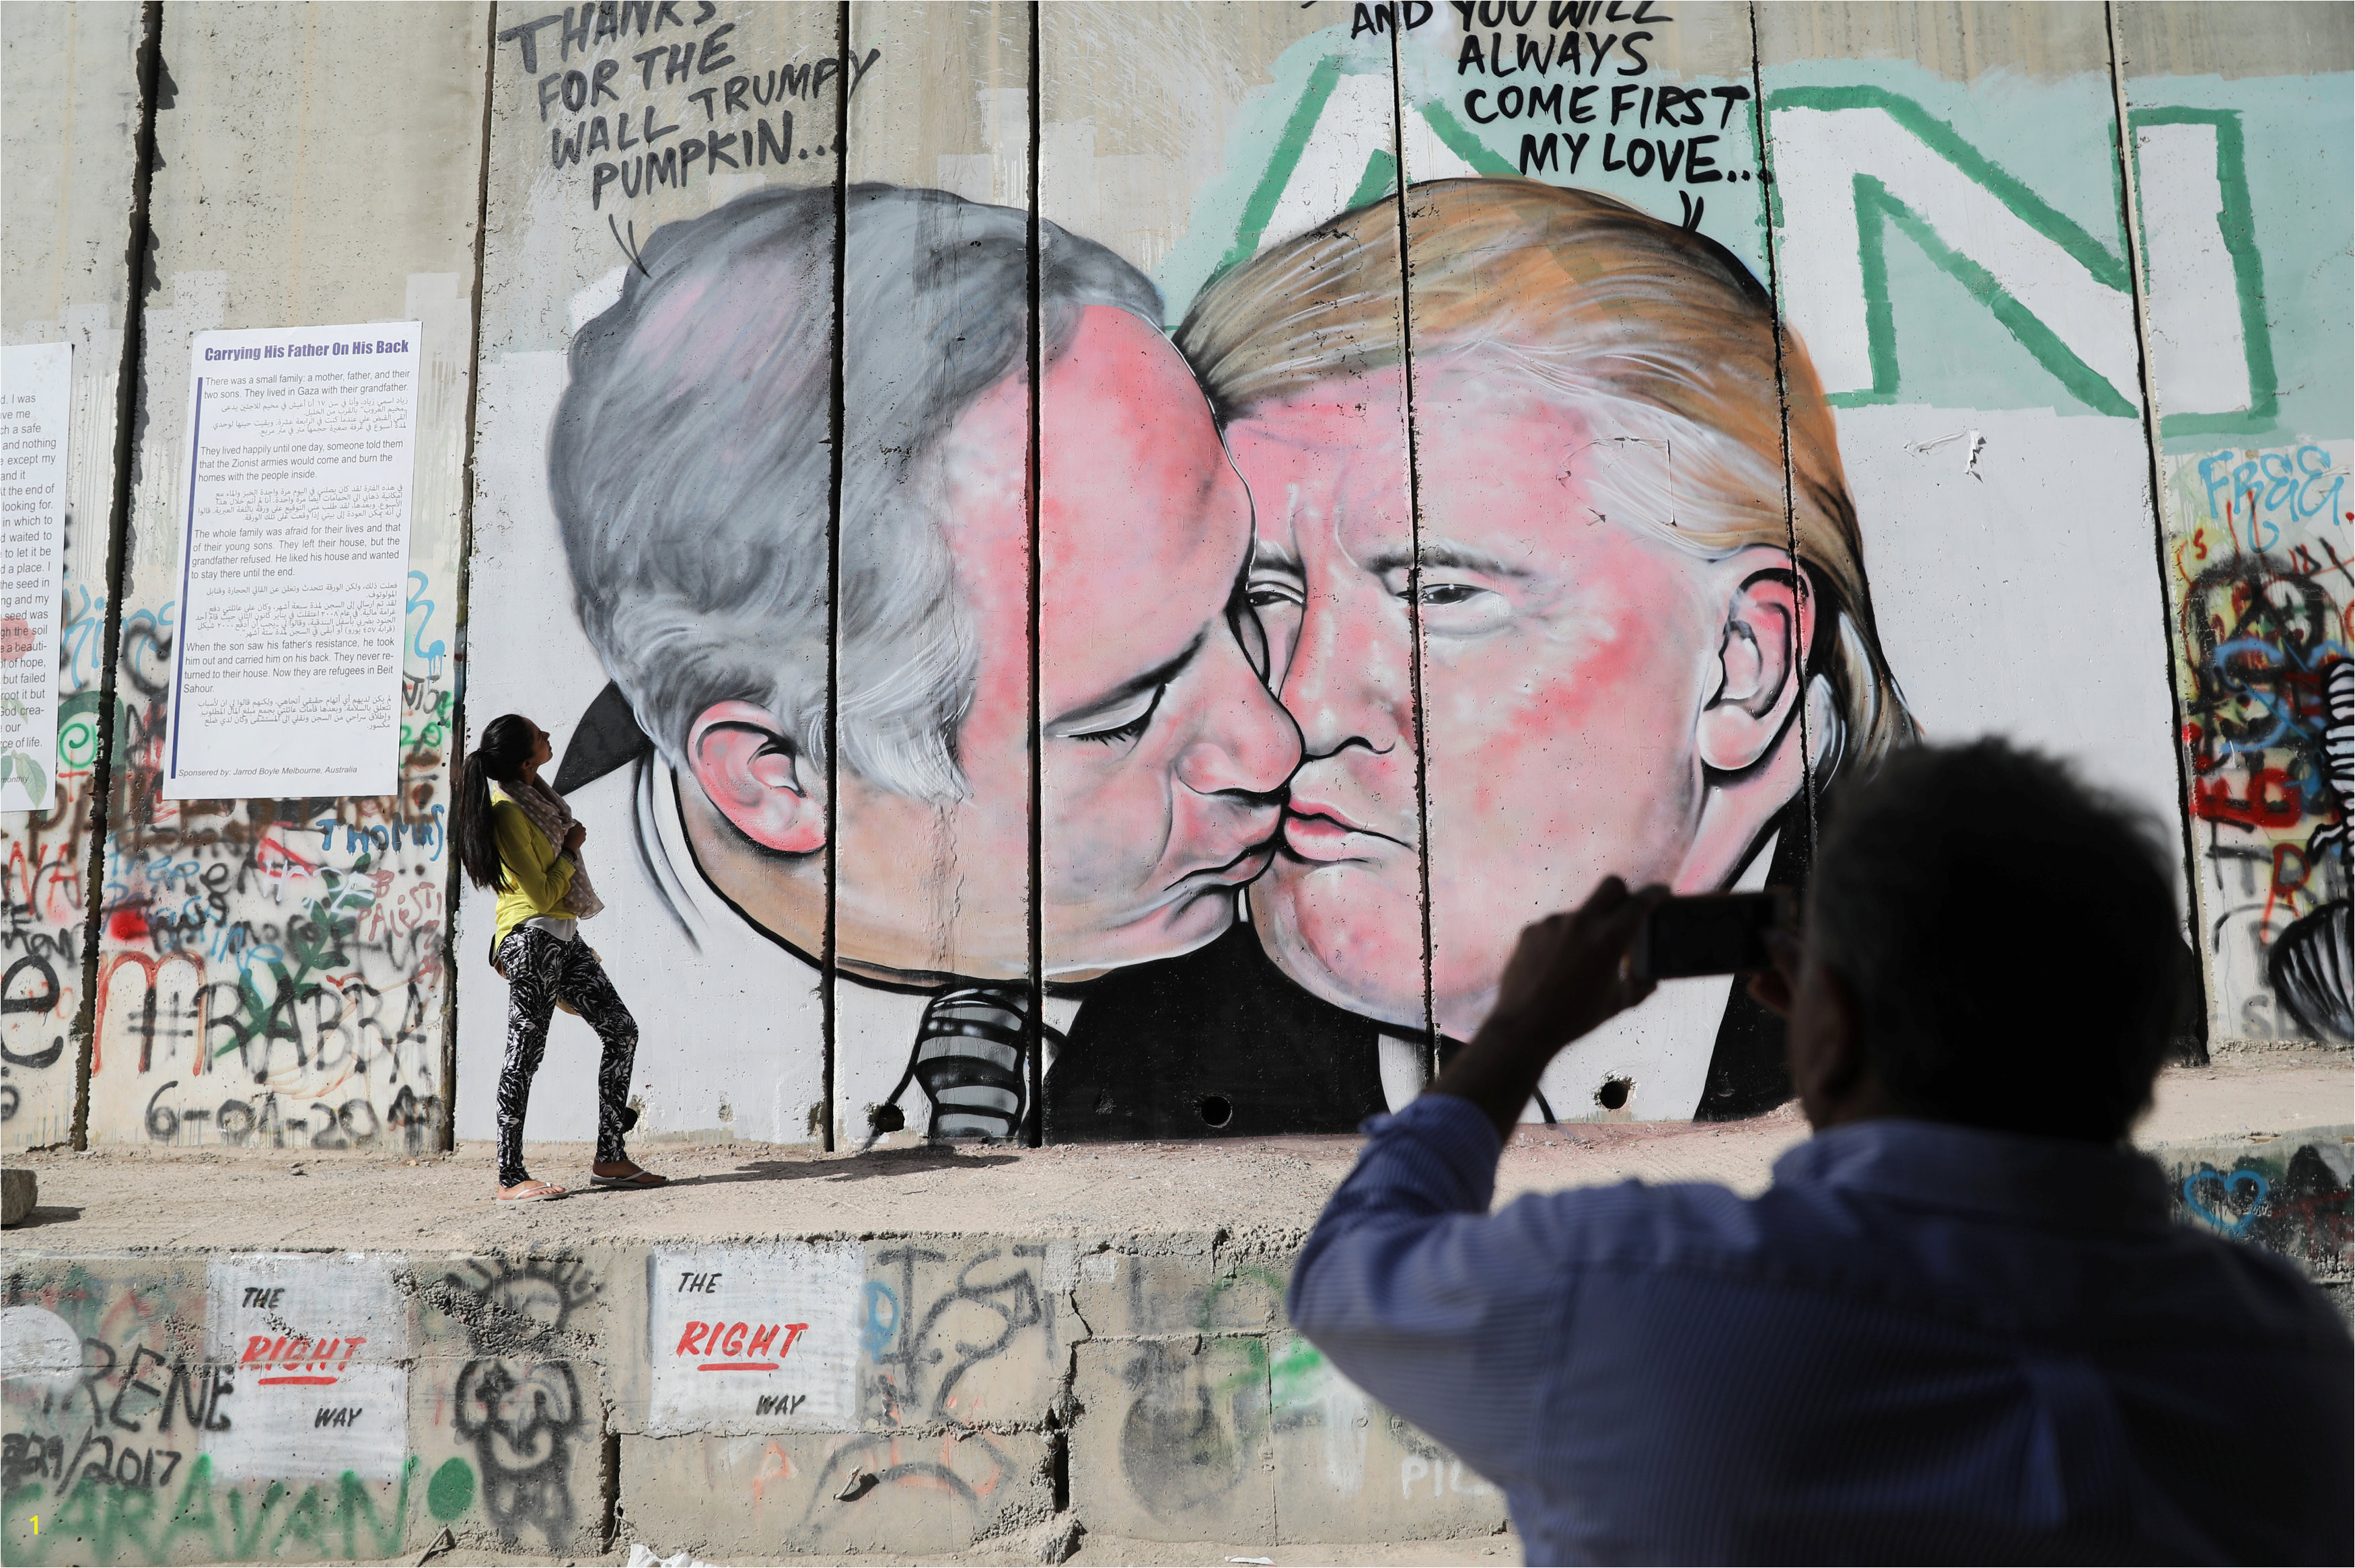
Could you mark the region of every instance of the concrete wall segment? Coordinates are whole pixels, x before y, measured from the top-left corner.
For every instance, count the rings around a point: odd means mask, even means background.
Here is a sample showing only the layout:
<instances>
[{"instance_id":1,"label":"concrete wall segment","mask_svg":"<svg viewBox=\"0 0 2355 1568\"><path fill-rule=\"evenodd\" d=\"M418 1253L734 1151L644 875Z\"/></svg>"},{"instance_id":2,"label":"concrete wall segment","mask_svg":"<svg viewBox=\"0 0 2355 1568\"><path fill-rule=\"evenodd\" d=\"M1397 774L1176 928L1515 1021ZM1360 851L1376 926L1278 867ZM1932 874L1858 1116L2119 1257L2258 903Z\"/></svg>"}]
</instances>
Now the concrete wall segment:
<instances>
[{"instance_id":1,"label":"concrete wall segment","mask_svg":"<svg viewBox=\"0 0 2355 1568\"><path fill-rule=\"evenodd\" d=\"M2346 477L2355 451L2355 374L2335 344L2355 328L2355 266L2345 252L2343 215L2312 196L2355 178L2355 85L2344 10L2230 12L2193 5L2122 6L2117 16L2120 91L2131 136L2152 313L2151 354L2158 406L2161 540L2200 956L2206 969L2212 1044L2304 1037L2341 1044L2355 1036L2349 1000L2349 726L2355 724L2349 531L2355 511Z\"/></svg>"},{"instance_id":2,"label":"concrete wall segment","mask_svg":"<svg viewBox=\"0 0 2355 1568\"><path fill-rule=\"evenodd\" d=\"M1998 731L2072 758L2091 777L2165 821L2176 790L2173 759L2158 743L2170 695L2162 632L2148 616L2152 514L2135 297L2128 280L2115 97L2104 17L2094 7L1843 12L1829 26L1913 29L1951 17L1978 69L1947 71L1815 49L1806 7L1761 10L1760 71L1774 161L1777 281L1833 406L1841 459L1857 506L1881 639L1913 716L1932 739Z\"/></svg>"},{"instance_id":3,"label":"concrete wall segment","mask_svg":"<svg viewBox=\"0 0 2355 1568\"><path fill-rule=\"evenodd\" d=\"M152 202L157 295L146 317L138 417L143 430L124 577L120 766L110 807L91 1138L105 1143L266 1142L336 1149L387 1139L422 1148L440 1141L448 1116L442 1045L446 818L464 429L470 400L474 231L487 9L454 5L349 14L291 6L167 8L162 46L175 96L158 120L159 164ZM402 792L387 800L168 803L155 788L176 617L176 505L190 336L209 326L389 319L426 323L404 663ZM341 166L354 116L371 125L371 160L363 170ZM400 74L380 69L394 55L410 62Z\"/></svg>"},{"instance_id":4,"label":"concrete wall segment","mask_svg":"<svg viewBox=\"0 0 2355 1568\"><path fill-rule=\"evenodd\" d=\"M457 668L458 522L482 310L477 574L482 712L528 706L569 746L610 674L575 623L547 495L546 442L569 347L655 230L765 185L871 177L1020 204L1035 131L1042 213L1147 270L1176 316L1213 274L1396 180L1524 174L1615 193L1772 272L1825 384L1867 547L1881 637L1906 701L1934 736L1996 726L2065 751L2137 800L2188 816L2217 1040L2344 1039L2346 1023L2300 966L2343 953L2345 787L2328 756L2347 606L2334 568L2354 374L2335 344L2354 287L2329 194L2350 169L2347 19L2331 6L2216 14L2193 6L2005 7L1785 6L1747 10L1687 6L1647 38L1635 89L1728 90L1723 133L1775 175L1772 205L1599 164L1521 170L1487 46L1522 42L1455 5L1383 22L1353 7L941 6L855 11L847 74L836 7L813 4L664 22L658 10L502 16L463 5L394 13L207 7L163 11L165 78L125 594L110 608L83 548L112 477L79 461L62 695L85 706L114 616L124 746L104 854L99 984L80 994L69 816L11 828L10 954L57 969L56 988L22 969L7 1021L15 1144L49 1139L70 1119L61 1068L30 1068L82 1001L96 1014L91 1137L107 1142L436 1140L450 1099L436 1035L449 999L442 831ZM206 326L335 317L421 319L429 345L410 611L407 791L395 801L168 806L147 787L169 649L181 350ZM644 1055L638 1095L655 1134L858 1139L935 993L837 984L699 873L674 782L620 769L583 795L622 883L610 958L647 1016L697 1022ZM111 261L135 122L135 12L93 5L27 11L9 28L10 61L64 61L65 76L12 80L11 146L37 147L10 202L65 202L59 224L9 224L7 335L78 334L80 452L107 453L105 363L131 295ZM1724 1008L1661 1002L1642 1038L1599 1044L1547 1086L1556 1116L1680 1115ZM939 938L938 971L983 980L979 851L901 913ZM2148 469L2116 156L2124 96L2161 436L2158 496L2142 500ZM467 1015L459 1067L486 1107L502 1012L494 989ZM676 178L620 169L623 110L682 159ZM687 872L634 878L632 845L660 841L669 822ZM2300 608L2276 636L2217 634L2274 600ZM2137 588L2141 535L2160 532L2162 593ZM365 166L333 163L354 115L372 127ZM1016 927L1030 895L1019 874L988 878ZM585 1108L559 1097L542 1107L548 1130L585 1130ZM561 1027L549 1074L579 1073L583 1042ZM858 82L843 159L830 128L845 79ZM398 87L366 68L397 43L410 61ZM487 203L485 278L473 280L475 203ZM2218 648L2268 646L2263 681ZM487 79L490 188L474 190ZM1446 461L1435 425L1410 473ZM2190 791L2170 783L2172 723ZM1044 605L1075 599L1039 571ZM1081 842L1059 821L1041 853ZM1443 947L1465 927L1433 907Z\"/></svg>"},{"instance_id":5,"label":"concrete wall segment","mask_svg":"<svg viewBox=\"0 0 2355 1568\"><path fill-rule=\"evenodd\" d=\"M11 1561L209 1562L410 1556L447 1526L465 1552L592 1555L632 1539L725 1557L874 1550L922 1554L1080 1525L1100 1536L1273 1544L1467 1535L1502 1523L1502 1498L1332 1372L1280 1315L1293 1238L1163 1230L1071 1232L1028 1200L998 1206L1003 1229L676 1239L676 1224L628 1242L301 1251L220 1250L197 1240L141 1252L18 1250L0 1298L5 1533ZM2198 1136L2150 1148L2178 1190L2179 1222L2277 1253L2344 1298L2349 1258L2347 1127L2310 1127L2226 1136L2213 1100ZM856 1410L814 1425L715 1380L713 1395L655 1435L645 1419L671 1339L650 1340L651 1307L694 1298L747 1322L826 1296L838 1308L775 1358L786 1367L829 1325L851 1349ZM1698 1171L1660 1156L1654 1128L1606 1139L1648 1178L1730 1173L1722 1139L1685 1131ZM1522 1184L1544 1135L1532 1134L1502 1198ZM2232 1101L2262 1120L2275 1102Z\"/></svg>"},{"instance_id":6,"label":"concrete wall segment","mask_svg":"<svg viewBox=\"0 0 2355 1568\"><path fill-rule=\"evenodd\" d=\"M14 1150L65 1142L74 1135L87 987L88 866L91 851L110 607L108 566L118 473L120 390L125 325L132 304L129 261L139 193L138 143L143 113L138 60L146 16L136 4L90 4L29 7L9 14L0 37L8 111L0 136L7 150L9 219L0 238L0 338L9 344L70 343L74 358L59 647L58 795L51 811L0 814L0 958L9 1005L1 1026L0 1148Z\"/></svg>"},{"instance_id":7,"label":"concrete wall segment","mask_svg":"<svg viewBox=\"0 0 2355 1568\"><path fill-rule=\"evenodd\" d=\"M834 1146L853 1147L895 1124L923 1133L936 1127L927 1079L963 1105L938 1125L1020 1138L1034 1120L1037 1051L1023 1020L1040 1016L1032 949L1034 768L1023 739L1035 711L1033 632L1038 593L1030 523L1032 407L1024 323L1038 270L1029 255L1032 11L1014 5L859 4L848 10L850 59L866 72L847 103L845 179L950 192L988 209L944 208L940 224L970 226L971 238L931 264L965 335L942 342L946 316L931 312L912 329L879 303L901 298L885 274L906 272L932 220L876 226L888 238L845 251L842 355L843 468L837 532L842 599L837 620L832 756L835 971L830 982ZM960 749L963 799L918 800L866 787L856 767L881 674L872 627L888 599L868 587L891 522L885 513L975 519L932 561L911 550L886 573L922 582L954 569L962 603L936 608L971 666L971 718L998 738ZM987 434L959 458L933 445L965 410L935 407L950 382L975 374L953 358L965 339L990 344L998 389ZM900 638L898 658L929 664L936 645ZM889 455L899 445L927 449L911 463ZM943 989L926 977L964 977L979 984ZM992 1035L956 1035L967 1022Z\"/></svg>"},{"instance_id":8,"label":"concrete wall segment","mask_svg":"<svg viewBox=\"0 0 2355 1568\"><path fill-rule=\"evenodd\" d=\"M492 90L472 590L475 605L501 607L470 620L470 708L476 725L508 710L533 715L551 736L559 776L583 736L583 720L613 675L581 627L549 493L549 441L574 334L617 301L632 258L665 224L694 218L749 192L779 186L823 189L834 182L841 48L837 5L815 3L618 11L566 33L565 8L502 14ZM669 765L628 750L571 796L609 912L603 927L630 937L599 944L617 990L646 1027L633 1095L647 1118L643 1133L815 1141L825 1131L826 996L816 967L739 913L698 869ZM490 1005L461 1008L458 1053L465 1132L488 1132L505 1029L505 1002L481 953L490 929L490 899L468 889L460 917L477 950L454 957L461 987L480 987ZM552 1033L542 1082L576 1081L593 1069L594 1044L561 1022ZM532 1127L585 1132L594 1125L591 1103L543 1094ZM821 890L817 932L803 951L823 952L823 853L812 868ZM800 500L826 514L823 469L815 492ZM809 262L830 277L831 260L822 249Z\"/></svg>"}]
</instances>

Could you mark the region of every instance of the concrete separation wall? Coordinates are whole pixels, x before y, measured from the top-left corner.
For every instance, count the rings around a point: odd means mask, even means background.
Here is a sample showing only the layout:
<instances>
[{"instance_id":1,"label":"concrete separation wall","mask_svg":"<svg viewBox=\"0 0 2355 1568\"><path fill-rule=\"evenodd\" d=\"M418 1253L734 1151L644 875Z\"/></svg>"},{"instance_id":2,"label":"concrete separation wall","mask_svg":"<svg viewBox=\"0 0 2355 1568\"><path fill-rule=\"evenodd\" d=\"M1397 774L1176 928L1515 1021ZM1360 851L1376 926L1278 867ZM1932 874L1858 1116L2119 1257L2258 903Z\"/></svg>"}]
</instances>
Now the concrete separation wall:
<instances>
[{"instance_id":1,"label":"concrete separation wall","mask_svg":"<svg viewBox=\"0 0 2355 1568\"><path fill-rule=\"evenodd\" d=\"M342 1230L361 1251L174 1245L154 1221L95 1214L68 1230L165 1241L144 1252L70 1244L12 1259L0 1313L6 1341L1 1527L10 1562L181 1563L392 1557L417 1552L447 1527L468 1552L591 1556L638 1542L714 1559L966 1550L1059 1561L1082 1536L1250 1545L1464 1538L1504 1526L1501 1496L1337 1375L1286 1326L1281 1298L1305 1216L1352 1154L1345 1140L1299 1140L1249 1154L1260 1195L1228 1230L1184 1228L1214 1171L1178 1146L1015 1155L898 1150L877 1157L724 1160L663 1213L641 1201L579 1202L459 1223L460 1245L410 1245L471 1170L350 1171L381 1196ZM2351 1127L2340 1126L2154 1144L2185 1223L2289 1256L2349 1305ZM1801 1127L1781 1115L1740 1132L1526 1134L1507 1155L1499 1202L1528 1187L1621 1176L1721 1179L1753 1191ZM314 1234L291 1212L346 1208L336 1160L300 1181L253 1155L207 1156L226 1202L287 1208L229 1228L258 1238ZM929 1229L906 1223L939 1182L983 1192L1017 1229ZM100 1192L79 1163L52 1162L45 1185ZM785 1234L755 1239L728 1234L756 1213L784 1220ZM1086 1217L1124 1209L1135 1223L1115 1229Z\"/></svg>"},{"instance_id":2,"label":"concrete separation wall","mask_svg":"<svg viewBox=\"0 0 2355 1568\"><path fill-rule=\"evenodd\" d=\"M394 1557L452 1528L464 1549L594 1555L616 1537L713 1555L956 1552L983 1538L1035 1533L1041 1548L1085 1528L1133 1538L1259 1542L1473 1535L1505 1525L1502 1495L1345 1383L1284 1325L1280 1299L1288 1257L1206 1234L1145 1237L908 1236L593 1249L560 1257L377 1253L22 1258L9 1275L5 1525L10 1562L159 1563Z\"/></svg>"},{"instance_id":3,"label":"concrete separation wall","mask_svg":"<svg viewBox=\"0 0 2355 1568\"><path fill-rule=\"evenodd\" d=\"M111 623L110 544L117 502L126 323L133 305L132 249L141 217L142 48L152 19L133 3L27 7L11 12L0 32L0 79L8 107L0 132L7 172L6 222L0 225L0 334L9 344L68 342L73 348L73 409L68 439L68 503L63 569L55 805L48 813L0 813L0 1149L62 1143L75 1137L88 1011L89 894Z\"/></svg>"},{"instance_id":4,"label":"concrete separation wall","mask_svg":"<svg viewBox=\"0 0 2355 1568\"><path fill-rule=\"evenodd\" d=\"M1472 1033L1513 930L1615 872L1703 889L1804 881L1818 807L1889 743L1998 730L2057 752L2178 827L2186 920L2207 992L2183 1045L2348 1042L2349 883L2350 316L2355 40L2346 6L1738 5L1355 5L600 4L524 9L65 4L9 11L5 338L78 345L55 811L0 821L0 1145L432 1149L490 1130L506 992L482 959L488 904L457 899L444 834L464 713L527 712L549 729L605 905L594 938L645 1031L633 1092L645 1137L854 1143L891 1124L1068 1141L1344 1131L1426 1080L1442 1040ZM164 800L189 340L206 328L417 320L425 353L400 664L398 791L385 797ZM1783 1097L1777 1025L1720 978L1680 982L1563 1055L1529 1114L1538 1120L1737 1118ZM1218 379L1284 348L1243 274L1317 233L1369 298L1368 368L1333 425L1308 392L1358 376L1347 355L1263 407ZM1648 415L1561 371L1575 301L1534 215L1581 212L1682 260L1642 268ZM1115 279L1143 346L1121 391L1049 383L1062 349L1027 321L1035 218ZM836 263L832 201L849 186L996 234L1004 254ZM970 328L1016 352L964 403L888 366L942 366ZM697 267L783 213L756 313ZM1484 223L1522 233L1464 297L1513 307L1485 325L1441 308ZM1743 617L1807 627L1732 719L1726 650L1784 645ZM919 273L971 316L934 343L878 298ZM1183 451L1221 480L1183 517L1149 458ZM1749 357L1680 326L1703 294L1757 330ZM589 1097L542 1094L534 1135L584 1136ZM582 1079L587 1032L557 1026L546 1081ZM1163 696L1094 727L1093 698L1145 678ZM1609 600L1622 619L1585 642L1560 617ZM1496 377L1528 373L1552 391L1490 410ZM1327 511L1364 535L1309 560ZM1440 597L1407 614L1392 562ZM612 520L640 501L677 539Z\"/></svg>"}]
</instances>

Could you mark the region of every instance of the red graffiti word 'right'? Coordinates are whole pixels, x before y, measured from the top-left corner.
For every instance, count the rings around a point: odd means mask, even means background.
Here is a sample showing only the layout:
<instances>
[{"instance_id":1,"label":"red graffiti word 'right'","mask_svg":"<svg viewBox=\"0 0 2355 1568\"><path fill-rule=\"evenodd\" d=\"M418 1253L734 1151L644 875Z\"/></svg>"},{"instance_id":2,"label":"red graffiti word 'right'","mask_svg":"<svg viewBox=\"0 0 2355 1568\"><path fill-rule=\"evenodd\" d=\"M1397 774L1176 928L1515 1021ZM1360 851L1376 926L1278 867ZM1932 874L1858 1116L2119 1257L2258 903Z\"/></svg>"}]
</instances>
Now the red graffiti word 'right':
<instances>
[{"instance_id":1,"label":"red graffiti word 'right'","mask_svg":"<svg viewBox=\"0 0 2355 1568\"><path fill-rule=\"evenodd\" d=\"M729 1359L699 1363L698 1371L776 1371L800 1335L810 1326L805 1323L755 1325L744 1323L709 1323L693 1319L687 1324L675 1353L683 1356L721 1356ZM757 1360L769 1352L773 1345L776 1360ZM784 1336L782 1345L776 1342L781 1330Z\"/></svg>"},{"instance_id":2,"label":"red graffiti word 'right'","mask_svg":"<svg viewBox=\"0 0 2355 1568\"><path fill-rule=\"evenodd\" d=\"M252 1335L240 1360L240 1365L287 1369L278 1374L257 1378L257 1384L332 1385L349 1365L367 1338L363 1336L314 1341L307 1337Z\"/></svg>"}]
</instances>

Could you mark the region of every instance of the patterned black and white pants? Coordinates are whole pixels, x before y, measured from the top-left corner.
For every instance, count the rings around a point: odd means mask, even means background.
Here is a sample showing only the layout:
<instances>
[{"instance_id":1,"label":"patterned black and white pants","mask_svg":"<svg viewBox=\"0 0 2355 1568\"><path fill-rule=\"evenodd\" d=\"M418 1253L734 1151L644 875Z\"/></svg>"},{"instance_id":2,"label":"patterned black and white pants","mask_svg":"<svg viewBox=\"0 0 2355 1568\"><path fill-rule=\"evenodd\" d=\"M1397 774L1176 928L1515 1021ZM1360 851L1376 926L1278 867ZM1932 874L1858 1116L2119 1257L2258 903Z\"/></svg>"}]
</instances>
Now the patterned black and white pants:
<instances>
[{"instance_id":1,"label":"patterned black and white pants","mask_svg":"<svg viewBox=\"0 0 2355 1568\"><path fill-rule=\"evenodd\" d=\"M498 1183L505 1188L528 1180L520 1150L531 1083L541 1063L553 1011L559 999L573 1009L596 1033L603 1045L599 1071L597 1162L608 1163L624 1160L623 1133L632 1121L627 1104L639 1028L585 940L559 941L541 928L519 926L504 939L496 956L511 986L506 1055L497 1087Z\"/></svg>"}]
</instances>

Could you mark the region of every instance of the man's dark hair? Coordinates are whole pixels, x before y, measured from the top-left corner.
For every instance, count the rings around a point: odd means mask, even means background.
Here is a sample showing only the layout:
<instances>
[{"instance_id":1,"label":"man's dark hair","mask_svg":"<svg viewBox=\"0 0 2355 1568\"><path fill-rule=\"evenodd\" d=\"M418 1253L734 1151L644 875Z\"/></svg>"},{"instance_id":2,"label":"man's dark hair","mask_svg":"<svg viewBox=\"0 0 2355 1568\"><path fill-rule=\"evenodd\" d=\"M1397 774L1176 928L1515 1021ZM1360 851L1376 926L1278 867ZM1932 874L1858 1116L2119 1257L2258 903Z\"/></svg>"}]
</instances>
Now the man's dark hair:
<instances>
[{"instance_id":1,"label":"man's dark hair","mask_svg":"<svg viewBox=\"0 0 2355 1568\"><path fill-rule=\"evenodd\" d=\"M2097 1141L2121 1139L2147 1104L2168 1044L2189 961L2159 831L2145 813L2083 783L2060 762L1989 737L1965 745L1909 747L1833 799L1811 882L1808 938L1814 956L1848 985L1860 1009L1865 1054L1891 1098L1905 1114L1986 1128Z\"/></svg>"}]
</instances>

